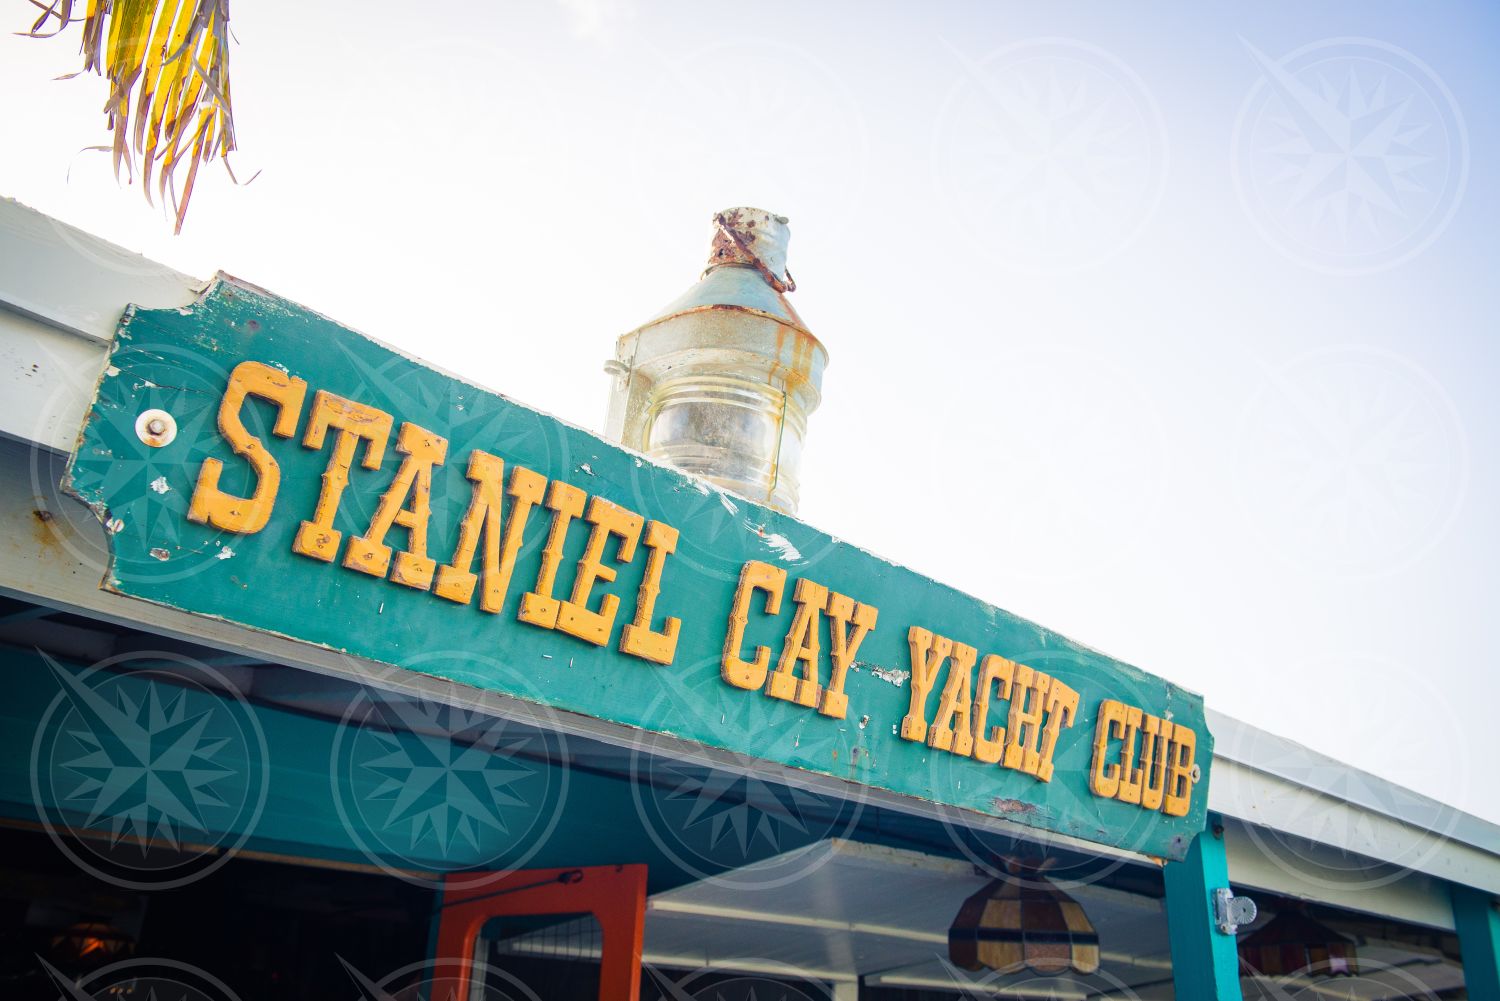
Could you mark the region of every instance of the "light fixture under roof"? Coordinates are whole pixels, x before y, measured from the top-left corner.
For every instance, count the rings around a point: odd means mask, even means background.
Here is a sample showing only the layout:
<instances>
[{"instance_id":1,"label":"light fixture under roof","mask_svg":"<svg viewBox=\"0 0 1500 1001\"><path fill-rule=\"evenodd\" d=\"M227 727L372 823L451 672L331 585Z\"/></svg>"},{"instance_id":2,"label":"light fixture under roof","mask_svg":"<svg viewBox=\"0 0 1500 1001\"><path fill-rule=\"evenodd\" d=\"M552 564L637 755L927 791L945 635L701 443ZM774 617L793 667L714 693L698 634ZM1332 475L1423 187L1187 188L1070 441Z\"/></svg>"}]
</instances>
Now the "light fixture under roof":
<instances>
[{"instance_id":1,"label":"light fixture under roof","mask_svg":"<svg viewBox=\"0 0 1500 1001\"><path fill-rule=\"evenodd\" d=\"M1260 928L1251 932L1237 944L1239 957L1244 974L1279 977L1299 974L1315 976L1352 976L1358 973L1355 946L1351 940L1309 916L1301 905L1293 904L1282 910Z\"/></svg>"},{"instance_id":2,"label":"light fixture under roof","mask_svg":"<svg viewBox=\"0 0 1500 1001\"><path fill-rule=\"evenodd\" d=\"M1030 970L1041 975L1055 975L1070 971L1081 975L1097 972L1100 962L1099 936L1079 903L1054 885L1042 872L1044 865L1007 858L1006 873L964 901L949 931L949 958L955 965L971 971L987 967L1003 973Z\"/></svg>"}]
</instances>

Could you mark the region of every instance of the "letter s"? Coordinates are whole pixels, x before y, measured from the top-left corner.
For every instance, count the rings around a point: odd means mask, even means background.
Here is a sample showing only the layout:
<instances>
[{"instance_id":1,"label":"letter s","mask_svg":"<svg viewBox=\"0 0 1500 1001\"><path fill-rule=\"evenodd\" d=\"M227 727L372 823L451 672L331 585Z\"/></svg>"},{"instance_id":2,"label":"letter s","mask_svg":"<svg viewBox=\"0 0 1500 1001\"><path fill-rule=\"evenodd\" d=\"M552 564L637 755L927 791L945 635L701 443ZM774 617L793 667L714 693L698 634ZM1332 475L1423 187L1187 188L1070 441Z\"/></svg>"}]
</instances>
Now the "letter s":
<instances>
[{"instance_id":1,"label":"letter s","mask_svg":"<svg viewBox=\"0 0 1500 1001\"><path fill-rule=\"evenodd\" d=\"M232 372L218 412L218 428L235 453L248 460L256 475L256 485L251 497L242 498L220 491L218 484L224 463L212 457L204 460L189 506L187 519L241 534L261 532L269 519L279 487L279 465L260 440L247 430L240 415L246 396L256 396L276 404L278 411L272 430L279 437L290 438L295 434L307 385L305 381L259 362L247 361L239 364Z\"/></svg>"}]
</instances>

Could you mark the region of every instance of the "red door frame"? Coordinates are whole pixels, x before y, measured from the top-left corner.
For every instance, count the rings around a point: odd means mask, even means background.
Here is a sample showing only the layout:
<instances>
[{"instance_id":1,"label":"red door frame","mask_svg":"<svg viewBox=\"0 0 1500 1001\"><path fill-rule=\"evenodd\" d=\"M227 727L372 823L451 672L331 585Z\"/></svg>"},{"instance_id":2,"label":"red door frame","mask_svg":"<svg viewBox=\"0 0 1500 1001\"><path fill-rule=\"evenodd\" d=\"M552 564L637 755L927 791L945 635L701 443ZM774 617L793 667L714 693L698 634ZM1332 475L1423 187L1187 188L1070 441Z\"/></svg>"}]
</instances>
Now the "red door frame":
<instances>
[{"instance_id":1,"label":"red door frame","mask_svg":"<svg viewBox=\"0 0 1500 1001\"><path fill-rule=\"evenodd\" d=\"M447 878L449 884L462 883L463 888L446 885L439 904L441 911L435 946L436 962L454 967L458 998L467 998L479 935L485 922L494 916L591 913L599 922L602 936L599 1001L638 1001L646 893L646 865L627 865L521 870L495 874L491 880L473 872Z\"/></svg>"}]
</instances>

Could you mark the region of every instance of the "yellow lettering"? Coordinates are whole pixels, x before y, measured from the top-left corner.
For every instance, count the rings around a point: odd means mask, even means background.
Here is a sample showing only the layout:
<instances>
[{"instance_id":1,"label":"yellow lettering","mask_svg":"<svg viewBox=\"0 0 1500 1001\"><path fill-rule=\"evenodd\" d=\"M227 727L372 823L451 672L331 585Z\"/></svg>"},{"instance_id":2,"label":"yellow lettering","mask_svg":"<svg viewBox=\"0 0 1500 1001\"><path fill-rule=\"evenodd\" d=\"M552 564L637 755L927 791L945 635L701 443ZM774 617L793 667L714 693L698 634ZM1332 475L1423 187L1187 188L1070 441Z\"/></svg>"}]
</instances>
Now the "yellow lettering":
<instances>
[{"instance_id":1,"label":"yellow lettering","mask_svg":"<svg viewBox=\"0 0 1500 1001\"><path fill-rule=\"evenodd\" d=\"M779 613L787 575L783 569L758 561L749 561L742 569L731 611L721 663L721 675L724 681L743 689L756 689L765 684L770 660L770 649L764 646L757 646L753 661L744 661L740 655L742 649L752 595L757 589L765 593L765 614L774 616Z\"/></svg>"},{"instance_id":2,"label":"yellow lettering","mask_svg":"<svg viewBox=\"0 0 1500 1001\"><path fill-rule=\"evenodd\" d=\"M1136 707L1128 707L1123 726L1120 759L1120 783L1117 797L1120 801L1138 805L1141 801L1142 785L1139 774L1134 767L1135 751L1144 714L1142 710Z\"/></svg>"},{"instance_id":3,"label":"yellow lettering","mask_svg":"<svg viewBox=\"0 0 1500 1001\"><path fill-rule=\"evenodd\" d=\"M1189 811L1194 780L1196 739L1196 732L1181 725L1174 725L1163 811L1169 816L1185 816Z\"/></svg>"},{"instance_id":4,"label":"yellow lettering","mask_svg":"<svg viewBox=\"0 0 1500 1001\"><path fill-rule=\"evenodd\" d=\"M678 530L665 524L653 521L646 526L644 544L650 549L644 578L638 592L634 622L624 625L620 646L621 651L661 665L670 665L673 661L682 621L675 617L667 617L661 632L654 632L651 628L654 607L660 593L662 576L667 556L674 552L679 536Z\"/></svg>"},{"instance_id":5,"label":"yellow lettering","mask_svg":"<svg viewBox=\"0 0 1500 1001\"><path fill-rule=\"evenodd\" d=\"M972 666L978 653L972 648L918 626L911 626L908 633L912 669L909 709L900 726L900 737L913 741L925 741L928 729L926 705L941 667L951 654Z\"/></svg>"},{"instance_id":6,"label":"yellow lettering","mask_svg":"<svg viewBox=\"0 0 1500 1001\"><path fill-rule=\"evenodd\" d=\"M594 525L578 568L570 600L561 602L556 629L598 645L607 645L621 599L613 594L602 595L597 613L588 607L590 592L598 579L610 584L616 579L617 571L603 564L603 551L610 536L617 538L615 561L627 565L633 558L644 524L642 516L596 496L589 504L587 520Z\"/></svg>"},{"instance_id":7,"label":"yellow lettering","mask_svg":"<svg viewBox=\"0 0 1500 1001\"><path fill-rule=\"evenodd\" d=\"M975 648L955 642L948 670L948 679L941 695L937 715L928 735L928 745L939 750L949 751L960 756L971 756L973 743L971 716L972 698L971 694L972 672L977 655Z\"/></svg>"},{"instance_id":8,"label":"yellow lettering","mask_svg":"<svg viewBox=\"0 0 1500 1001\"><path fill-rule=\"evenodd\" d=\"M997 725L986 735L987 722L992 688L999 683L999 697L1005 701L1011 698L1016 665L1011 660L989 653L981 664L975 698L973 714L973 758L987 764L998 764L1003 757L1006 740L1006 728Z\"/></svg>"},{"instance_id":9,"label":"yellow lettering","mask_svg":"<svg viewBox=\"0 0 1500 1001\"><path fill-rule=\"evenodd\" d=\"M397 451L405 456L390 486L381 496L369 528L365 535L352 537L345 553L344 566L378 577L384 577L391 563L392 549L383 542L393 524L408 531L408 547L397 554L391 576L393 582L425 591L431 586L436 564L427 554L427 534L429 521L432 469L445 461L447 440L411 422L403 422L398 436ZM405 506L409 495L410 507Z\"/></svg>"},{"instance_id":10,"label":"yellow lettering","mask_svg":"<svg viewBox=\"0 0 1500 1001\"><path fill-rule=\"evenodd\" d=\"M1141 806L1148 810L1157 810L1162 807L1166 782L1166 774L1172 735L1174 727L1171 722L1148 715L1144 719L1140 774L1142 778L1142 789Z\"/></svg>"},{"instance_id":11,"label":"yellow lettering","mask_svg":"<svg viewBox=\"0 0 1500 1001\"><path fill-rule=\"evenodd\" d=\"M249 498L240 498L221 491L218 486L224 464L217 458L204 458L186 516L191 521L242 534L251 534L263 530L270 516L279 487L280 473L278 463L259 439L245 428L240 415L246 396L256 396L276 404L278 412L271 432L285 439L294 436L307 386L305 381L258 362L249 361L238 364L232 372L218 411L218 429L236 453L248 461L256 476L256 487Z\"/></svg>"},{"instance_id":12,"label":"yellow lettering","mask_svg":"<svg viewBox=\"0 0 1500 1001\"><path fill-rule=\"evenodd\" d=\"M1040 740L1047 693L1051 680L1050 676L1021 664L1017 664L1015 674L1008 721L1008 739L1003 766L1036 776L1040 768L1041 756L1038 747Z\"/></svg>"},{"instance_id":13,"label":"yellow lettering","mask_svg":"<svg viewBox=\"0 0 1500 1001\"><path fill-rule=\"evenodd\" d=\"M1113 799L1118 795L1120 780L1120 765L1108 762L1108 747L1113 731L1115 736L1122 733L1127 710L1126 706L1116 700L1108 699L1101 703L1096 726L1090 775L1090 790L1096 796Z\"/></svg>"},{"instance_id":14,"label":"yellow lettering","mask_svg":"<svg viewBox=\"0 0 1500 1001\"><path fill-rule=\"evenodd\" d=\"M586 495L581 489L560 481L553 481L547 497L546 506L554 512L548 536L541 557L541 563L534 591L523 594L518 615L521 620L548 629L555 629L562 602L552 596L570 521L583 515Z\"/></svg>"},{"instance_id":15,"label":"yellow lettering","mask_svg":"<svg viewBox=\"0 0 1500 1001\"><path fill-rule=\"evenodd\" d=\"M820 627L820 613L828 600L827 588L803 577L797 581L793 597L797 607L792 624L786 636L776 671L769 676L765 691L768 696L808 707L815 707L819 702L822 690L819 684ZM799 661L805 665L800 681L795 677L794 670Z\"/></svg>"},{"instance_id":16,"label":"yellow lettering","mask_svg":"<svg viewBox=\"0 0 1500 1001\"><path fill-rule=\"evenodd\" d=\"M1188 811L1192 792L1196 738L1192 730L1114 700L1105 700L1101 703L1095 732L1089 787L1095 795L1137 805L1147 810L1162 810L1171 816L1184 816ZM1108 763L1111 740L1122 740L1116 763Z\"/></svg>"},{"instance_id":17,"label":"yellow lettering","mask_svg":"<svg viewBox=\"0 0 1500 1001\"><path fill-rule=\"evenodd\" d=\"M1035 776L1041 781L1049 783L1054 771L1053 760L1061 728L1071 728L1079 702L1079 693L1057 679L1053 678L1048 689L1046 700L1047 723L1043 732L1040 750L1040 764Z\"/></svg>"},{"instance_id":18,"label":"yellow lettering","mask_svg":"<svg viewBox=\"0 0 1500 1001\"><path fill-rule=\"evenodd\" d=\"M830 592L826 609L829 619L832 669L829 683L823 693L818 712L831 718L842 719L847 715L848 698L844 691L847 673L864 639L876 625L878 618L878 608L860 603L837 592ZM853 629L848 628L852 619Z\"/></svg>"},{"instance_id":19,"label":"yellow lettering","mask_svg":"<svg viewBox=\"0 0 1500 1001\"><path fill-rule=\"evenodd\" d=\"M337 553L342 534L333 524L359 440L365 440L366 444L362 465L367 469L379 469L393 425L392 416L377 409L319 390L315 395L303 441L303 446L313 450L322 449L327 431L332 428L338 431L328 465L322 476L322 483L313 518L302 522L292 544L293 551L316 559L331 562Z\"/></svg>"},{"instance_id":20,"label":"yellow lettering","mask_svg":"<svg viewBox=\"0 0 1500 1001\"><path fill-rule=\"evenodd\" d=\"M454 555L450 563L437 569L434 593L455 603L466 604L471 600L476 584L482 579L480 606L484 612L499 613L503 605L531 509L543 500L547 478L525 467L513 466L508 491L511 498L511 507L501 540L503 460L480 450L471 453L466 476L474 484L469 506L461 525ZM482 536L484 543L480 578L470 571Z\"/></svg>"}]
</instances>

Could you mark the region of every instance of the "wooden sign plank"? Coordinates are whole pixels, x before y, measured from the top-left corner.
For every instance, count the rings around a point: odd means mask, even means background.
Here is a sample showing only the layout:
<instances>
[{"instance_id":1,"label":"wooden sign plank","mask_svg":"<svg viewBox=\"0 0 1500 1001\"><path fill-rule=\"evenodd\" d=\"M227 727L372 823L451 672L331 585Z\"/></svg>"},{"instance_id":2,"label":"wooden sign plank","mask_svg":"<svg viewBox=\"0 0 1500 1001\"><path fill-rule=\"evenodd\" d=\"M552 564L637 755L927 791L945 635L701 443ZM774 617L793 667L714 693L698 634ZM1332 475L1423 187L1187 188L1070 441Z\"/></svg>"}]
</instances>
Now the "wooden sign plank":
<instances>
[{"instance_id":1,"label":"wooden sign plank","mask_svg":"<svg viewBox=\"0 0 1500 1001\"><path fill-rule=\"evenodd\" d=\"M813 529L423 364L285 300L221 277L190 308L128 311L69 469L70 488L93 507L110 532L113 562L103 586L132 596L547 706L846 780L853 792L870 786L1149 855L1179 858L1204 822L1211 743L1199 696ZM953 517L933 497L938 478L919 455L891 455L904 490L866 495L896 518ZM984 552L984 519L974 518L973 547Z\"/></svg>"}]
</instances>

